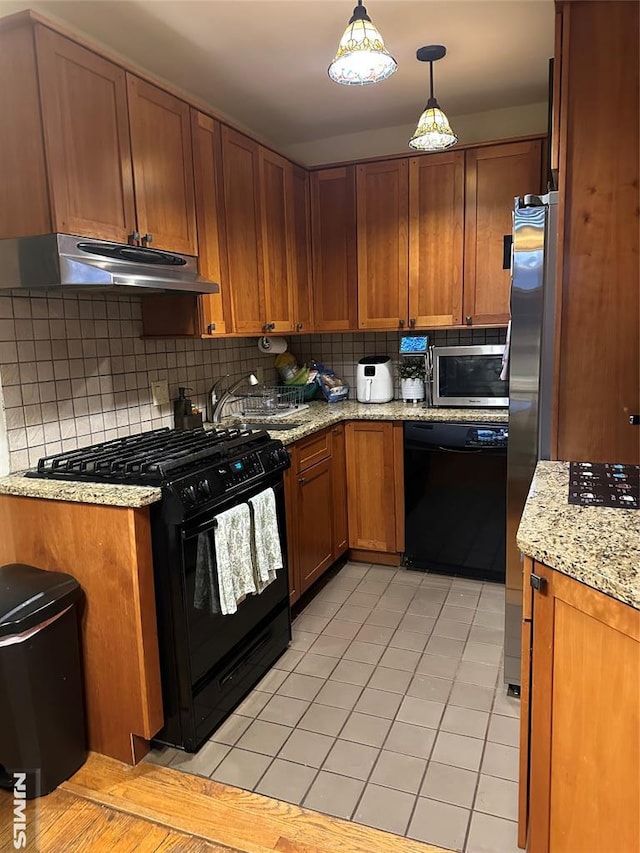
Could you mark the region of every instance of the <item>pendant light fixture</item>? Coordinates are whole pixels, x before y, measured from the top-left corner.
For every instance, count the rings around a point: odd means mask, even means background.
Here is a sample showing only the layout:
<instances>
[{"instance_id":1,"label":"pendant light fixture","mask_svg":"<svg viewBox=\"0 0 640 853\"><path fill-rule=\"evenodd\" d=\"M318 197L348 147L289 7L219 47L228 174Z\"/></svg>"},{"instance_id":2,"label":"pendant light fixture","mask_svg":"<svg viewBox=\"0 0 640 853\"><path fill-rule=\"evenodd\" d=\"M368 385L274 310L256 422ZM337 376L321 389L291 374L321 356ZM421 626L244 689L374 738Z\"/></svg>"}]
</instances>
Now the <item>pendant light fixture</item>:
<instances>
[{"instance_id":1,"label":"pendant light fixture","mask_svg":"<svg viewBox=\"0 0 640 853\"><path fill-rule=\"evenodd\" d=\"M397 68L396 62L386 49L381 35L371 21L361 0L358 1L346 29L340 41L336 55L328 70L328 74L333 81L346 85L362 85L378 82L390 76Z\"/></svg>"},{"instance_id":2,"label":"pendant light fixture","mask_svg":"<svg viewBox=\"0 0 640 853\"><path fill-rule=\"evenodd\" d=\"M419 61L429 62L430 70L430 96L426 106L419 119L417 127L409 143L410 147L417 150L430 151L444 150L454 145L459 140L450 126L448 118L440 108L434 96L433 75L433 62L440 60L446 55L446 48L441 45L430 45L418 49L416 56Z\"/></svg>"}]
</instances>

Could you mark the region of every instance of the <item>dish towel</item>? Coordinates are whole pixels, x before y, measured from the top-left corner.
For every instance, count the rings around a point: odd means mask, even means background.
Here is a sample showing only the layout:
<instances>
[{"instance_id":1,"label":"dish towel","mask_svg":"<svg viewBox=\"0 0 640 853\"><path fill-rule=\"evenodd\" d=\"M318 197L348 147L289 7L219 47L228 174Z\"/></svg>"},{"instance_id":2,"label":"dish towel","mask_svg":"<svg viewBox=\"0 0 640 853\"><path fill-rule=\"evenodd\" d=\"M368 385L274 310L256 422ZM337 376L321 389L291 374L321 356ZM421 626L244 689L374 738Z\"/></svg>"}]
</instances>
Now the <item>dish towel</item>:
<instances>
[{"instance_id":1,"label":"dish towel","mask_svg":"<svg viewBox=\"0 0 640 853\"><path fill-rule=\"evenodd\" d=\"M256 589L251 549L251 519L249 506L245 503L234 507L216 516L215 540L220 608L222 615L235 614L239 602L248 594L255 593Z\"/></svg>"},{"instance_id":2,"label":"dish towel","mask_svg":"<svg viewBox=\"0 0 640 853\"><path fill-rule=\"evenodd\" d=\"M255 572L256 589L259 593L276 578L276 572L283 569L283 561L278 526L275 494L271 487L249 499L252 521L251 526L252 550Z\"/></svg>"},{"instance_id":3,"label":"dish towel","mask_svg":"<svg viewBox=\"0 0 640 853\"><path fill-rule=\"evenodd\" d=\"M221 613L218 586L216 576L215 564L210 531L198 534L197 544L195 582L193 607L198 610L208 610L213 614Z\"/></svg>"}]
</instances>

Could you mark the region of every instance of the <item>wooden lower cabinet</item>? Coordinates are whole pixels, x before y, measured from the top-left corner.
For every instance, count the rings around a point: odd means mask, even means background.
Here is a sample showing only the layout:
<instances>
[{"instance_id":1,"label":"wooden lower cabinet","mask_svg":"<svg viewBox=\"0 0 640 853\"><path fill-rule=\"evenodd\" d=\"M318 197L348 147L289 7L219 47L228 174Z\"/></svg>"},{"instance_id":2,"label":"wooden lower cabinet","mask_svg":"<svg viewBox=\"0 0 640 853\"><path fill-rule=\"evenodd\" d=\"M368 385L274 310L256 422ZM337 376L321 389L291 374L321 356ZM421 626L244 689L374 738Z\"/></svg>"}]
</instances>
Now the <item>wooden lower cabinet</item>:
<instances>
[{"instance_id":1,"label":"wooden lower cabinet","mask_svg":"<svg viewBox=\"0 0 640 853\"><path fill-rule=\"evenodd\" d=\"M525 565L522 684L519 843L533 853L599 853L610 850L619 853L637 853L640 835L640 611L529 559ZM541 588L532 591L528 581L533 574Z\"/></svg>"},{"instance_id":2,"label":"wooden lower cabinet","mask_svg":"<svg viewBox=\"0 0 640 853\"><path fill-rule=\"evenodd\" d=\"M292 604L302 595L347 548L347 528L344 469L344 429L341 425L315 434L294 444L289 450L293 464L284 477L287 512L288 549L290 600Z\"/></svg>"},{"instance_id":3,"label":"wooden lower cabinet","mask_svg":"<svg viewBox=\"0 0 640 853\"><path fill-rule=\"evenodd\" d=\"M402 526L397 519L403 520L403 507L402 424L382 421L354 421L346 424L346 461L349 532L349 547L353 549L393 554L399 553L403 548Z\"/></svg>"},{"instance_id":4,"label":"wooden lower cabinet","mask_svg":"<svg viewBox=\"0 0 640 853\"><path fill-rule=\"evenodd\" d=\"M82 657L88 749L130 764L136 763L147 749L145 744L163 725L163 715L149 513L148 506L138 509L3 495L0 499L0 564L25 563L45 570L66 572L76 578L85 593L80 607Z\"/></svg>"}]
</instances>

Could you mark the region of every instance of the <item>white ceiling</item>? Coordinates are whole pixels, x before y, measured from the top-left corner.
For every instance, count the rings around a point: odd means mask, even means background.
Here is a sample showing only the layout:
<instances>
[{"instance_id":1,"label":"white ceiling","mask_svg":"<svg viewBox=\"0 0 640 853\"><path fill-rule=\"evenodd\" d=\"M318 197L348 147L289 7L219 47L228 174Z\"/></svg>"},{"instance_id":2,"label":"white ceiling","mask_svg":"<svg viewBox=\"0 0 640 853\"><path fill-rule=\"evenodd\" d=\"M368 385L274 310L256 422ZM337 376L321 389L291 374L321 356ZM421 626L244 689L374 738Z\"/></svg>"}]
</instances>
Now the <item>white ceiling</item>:
<instances>
[{"instance_id":1,"label":"white ceiling","mask_svg":"<svg viewBox=\"0 0 640 853\"><path fill-rule=\"evenodd\" d=\"M548 61L553 52L554 7L552 0L371 0L365 5L398 63L398 71L383 83L360 88L336 85L325 73L353 7L354 0L113 0L39 0L29 3L0 0L0 15L30 6L65 22L204 101L218 112L283 150L314 144L320 139L414 124L428 96L428 66L415 60L415 50L423 44L440 43L447 45L448 56L434 66L436 97L450 117L536 104L546 101Z\"/></svg>"}]
</instances>

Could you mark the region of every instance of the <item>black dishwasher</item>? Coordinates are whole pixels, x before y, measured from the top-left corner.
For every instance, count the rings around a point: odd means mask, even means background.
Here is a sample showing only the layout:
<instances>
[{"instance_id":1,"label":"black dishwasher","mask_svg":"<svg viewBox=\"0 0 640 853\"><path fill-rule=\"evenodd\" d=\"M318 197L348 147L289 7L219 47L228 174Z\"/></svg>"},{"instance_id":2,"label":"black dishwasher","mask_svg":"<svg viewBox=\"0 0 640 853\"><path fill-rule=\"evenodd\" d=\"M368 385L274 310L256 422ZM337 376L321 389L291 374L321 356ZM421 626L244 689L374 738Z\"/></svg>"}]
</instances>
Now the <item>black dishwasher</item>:
<instances>
[{"instance_id":1,"label":"black dishwasher","mask_svg":"<svg viewBox=\"0 0 640 853\"><path fill-rule=\"evenodd\" d=\"M491 423L472 424L460 423L406 422L404 429L405 538L405 563L410 569L434 571L504 582L506 554L506 470L508 430L506 425Z\"/></svg>"}]
</instances>

